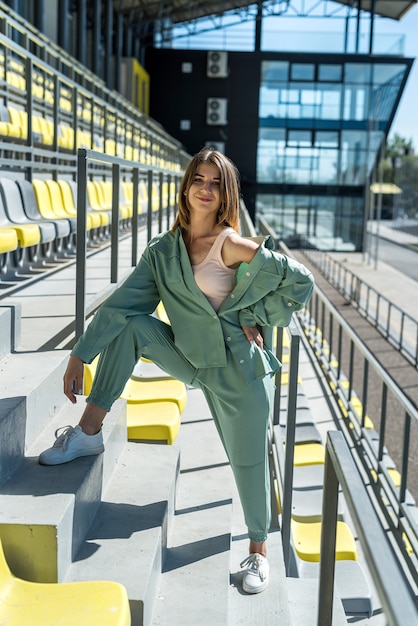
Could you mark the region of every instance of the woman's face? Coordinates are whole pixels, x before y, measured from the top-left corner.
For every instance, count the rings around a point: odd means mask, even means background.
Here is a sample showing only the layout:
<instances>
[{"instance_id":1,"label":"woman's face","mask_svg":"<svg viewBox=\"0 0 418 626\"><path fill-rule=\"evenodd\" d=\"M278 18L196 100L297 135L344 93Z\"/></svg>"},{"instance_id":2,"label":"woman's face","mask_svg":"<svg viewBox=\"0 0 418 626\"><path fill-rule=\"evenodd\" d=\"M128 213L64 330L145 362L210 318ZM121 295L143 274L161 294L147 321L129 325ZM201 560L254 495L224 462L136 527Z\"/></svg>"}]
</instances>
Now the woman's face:
<instances>
[{"instance_id":1,"label":"woman's face","mask_svg":"<svg viewBox=\"0 0 418 626\"><path fill-rule=\"evenodd\" d=\"M191 213L196 214L200 214L217 213L221 203L220 182L220 173L218 168L214 165L210 163L203 163L198 165L197 169L187 194L188 205Z\"/></svg>"}]
</instances>

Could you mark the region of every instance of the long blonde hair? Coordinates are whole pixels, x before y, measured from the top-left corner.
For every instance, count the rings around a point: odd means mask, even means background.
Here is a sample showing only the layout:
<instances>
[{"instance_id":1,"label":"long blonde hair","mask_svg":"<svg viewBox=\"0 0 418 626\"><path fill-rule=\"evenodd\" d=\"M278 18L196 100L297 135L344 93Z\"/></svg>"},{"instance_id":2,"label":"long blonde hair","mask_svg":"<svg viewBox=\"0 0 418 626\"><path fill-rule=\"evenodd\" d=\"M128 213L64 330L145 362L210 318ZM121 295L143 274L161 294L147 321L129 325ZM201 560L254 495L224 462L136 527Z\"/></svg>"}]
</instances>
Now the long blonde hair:
<instances>
[{"instance_id":1,"label":"long blonde hair","mask_svg":"<svg viewBox=\"0 0 418 626\"><path fill-rule=\"evenodd\" d=\"M190 210L187 201L187 195L196 173L199 164L208 163L217 167L220 173L220 207L218 212L217 223L232 227L238 232L239 224L240 188L239 173L236 167L230 159L220 152L209 147L205 147L195 154L187 167L179 187L178 206L178 212L172 228L173 232L179 226L187 230L190 224Z\"/></svg>"}]
</instances>

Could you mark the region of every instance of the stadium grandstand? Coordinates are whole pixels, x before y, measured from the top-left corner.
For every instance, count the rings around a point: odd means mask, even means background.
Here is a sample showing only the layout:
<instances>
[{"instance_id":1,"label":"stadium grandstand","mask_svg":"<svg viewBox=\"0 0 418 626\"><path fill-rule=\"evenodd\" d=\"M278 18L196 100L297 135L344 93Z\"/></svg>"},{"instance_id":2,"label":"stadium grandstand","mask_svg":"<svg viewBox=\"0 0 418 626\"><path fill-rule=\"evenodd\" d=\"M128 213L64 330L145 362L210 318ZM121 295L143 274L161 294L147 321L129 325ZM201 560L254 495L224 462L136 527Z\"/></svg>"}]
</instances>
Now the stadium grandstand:
<instances>
[{"instance_id":1,"label":"stadium grandstand","mask_svg":"<svg viewBox=\"0 0 418 626\"><path fill-rule=\"evenodd\" d=\"M12 0L0 4L0 624L11 626L129 626L337 626L354 623L373 626L418 626L418 325L416 317L416 282L382 262L373 274L363 261L372 222L376 169L415 59L404 56L402 37L385 38L375 32L379 19L402 20L417 0L225 0ZM241 235L272 238L278 251L305 264L315 274L316 288L307 308L294 315L288 328L265 329L264 338L281 362L269 432L272 525L268 541L271 578L268 590L256 595L242 594L240 561L249 539L231 470L202 393L173 378L142 357L102 426L106 452L59 466L40 466L38 458L60 426L77 424L84 400L70 406L61 389L69 353L100 305L133 270L150 238L172 227L179 185L190 156L207 144L231 157L241 173ZM386 236L415 256L418 238L386 228ZM90 393L96 362L85 366L83 397ZM162 302L153 314L170 325ZM327 18L328 31L318 31L319 18Z\"/></svg>"}]
</instances>

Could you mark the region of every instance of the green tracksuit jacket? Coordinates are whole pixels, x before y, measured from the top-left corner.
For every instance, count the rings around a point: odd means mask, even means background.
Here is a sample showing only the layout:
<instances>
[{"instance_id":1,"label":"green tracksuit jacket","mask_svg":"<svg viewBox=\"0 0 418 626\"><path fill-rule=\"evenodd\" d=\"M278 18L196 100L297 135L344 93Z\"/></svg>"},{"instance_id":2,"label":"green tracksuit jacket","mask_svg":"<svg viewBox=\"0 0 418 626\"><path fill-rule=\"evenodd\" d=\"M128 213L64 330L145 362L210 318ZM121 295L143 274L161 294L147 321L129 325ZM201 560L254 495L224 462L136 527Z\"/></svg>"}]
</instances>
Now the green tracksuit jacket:
<instances>
[{"instance_id":1,"label":"green tracksuit jacket","mask_svg":"<svg viewBox=\"0 0 418 626\"><path fill-rule=\"evenodd\" d=\"M195 282L188 254L179 228L175 232L169 231L153 238L145 250L138 264L126 281L104 302L96 313L93 320L74 348L72 353L89 363L119 334L130 316L141 314L152 314L161 299L170 320L176 345L192 365L197 369L227 366L226 345L240 366L244 377L248 383L267 374L273 374L280 366L275 356L267 349L263 351L247 341L241 326L287 326L293 313L303 308L310 298L314 285L312 275L303 265L274 251L274 243L271 238L267 237L249 264L241 266L236 286L216 313Z\"/></svg>"}]
</instances>

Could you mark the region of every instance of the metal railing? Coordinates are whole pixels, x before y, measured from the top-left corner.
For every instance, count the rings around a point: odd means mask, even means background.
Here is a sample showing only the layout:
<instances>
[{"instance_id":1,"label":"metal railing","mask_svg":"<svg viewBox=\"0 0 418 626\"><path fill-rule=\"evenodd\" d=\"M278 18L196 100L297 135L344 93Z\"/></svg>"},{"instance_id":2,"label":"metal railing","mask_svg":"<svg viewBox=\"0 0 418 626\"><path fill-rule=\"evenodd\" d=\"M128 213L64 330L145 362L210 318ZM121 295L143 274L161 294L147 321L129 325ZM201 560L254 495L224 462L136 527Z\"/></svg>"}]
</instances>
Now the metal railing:
<instances>
[{"instance_id":1,"label":"metal railing","mask_svg":"<svg viewBox=\"0 0 418 626\"><path fill-rule=\"evenodd\" d=\"M364 554L368 564L368 568L389 626L414 626L418 624L418 616L409 569L404 567L397 544L392 541L374 503L373 490L363 478L342 431L328 431L325 454L324 487L321 534L317 626L332 626L336 537L339 485L341 487ZM291 543L292 495L294 451L298 387L299 351L302 338L297 325L293 319L287 330L277 329L276 355L281 359L283 352L283 331L289 335L289 375L286 407L280 406L282 400L280 380L278 375L274 410L270 431L272 466L272 481L276 480L279 496L279 509L274 512L279 513L286 575L292 575ZM286 433L284 442L279 420L280 411L286 409ZM377 474L383 470L382 463L377 463L376 484L380 483ZM398 518L399 531L405 533L404 525ZM400 501L399 512L404 508Z\"/></svg>"},{"instance_id":2,"label":"metal railing","mask_svg":"<svg viewBox=\"0 0 418 626\"><path fill-rule=\"evenodd\" d=\"M415 460L418 448L418 411L338 312L329 302L320 290L316 288L308 308L299 317L310 344L332 390L337 410L340 414L339 425L347 440L352 442L357 464L366 474L371 495L387 526L387 530L404 570L409 572L409 582L415 593L418 585L418 510L415 499L418 494L418 479Z\"/></svg>"},{"instance_id":3,"label":"metal railing","mask_svg":"<svg viewBox=\"0 0 418 626\"><path fill-rule=\"evenodd\" d=\"M343 296L349 302L394 346L418 369L418 321L395 304L383 296L379 292L348 269L340 262L334 259L326 253L305 249L301 251L317 266L319 270L327 279Z\"/></svg>"},{"instance_id":4,"label":"metal railing","mask_svg":"<svg viewBox=\"0 0 418 626\"><path fill-rule=\"evenodd\" d=\"M386 535L378 516L372 506L363 481L342 433L337 431L330 431L327 436L325 458L324 481L324 490L321 535L321 552L317 626L332 626L337 516L339 485L341 487L368 564L386 618L388 626L417 626L418 616L416 603L406 582L404 573L400 570L393 552L388 543Z\"/></svg>"},{"instance_id":5,"label":"metal railing","mask_svg":"<svg viewBox=\"0 0 418 626\"><path fill-rule=\"evenodd\" d=\"M178 187L180 174L174 173L170 170L157 167L149 167L130 161L91 150L79 149L78 154L77 177L77 224L76 267L76 305L75 336L76 340L83 334L87 315L94 311L116 286L119 279L118 264L118 251L120 232L119 222L120 180L122 175L131 179L133 186L132 217L131 232L132 237L131 256L131 266L134 267L138 261L138 235L139 223L138 192L140 177L147 182L148 200L145 224L147 235L147 241L151 240L153 222L157 222L158 232L162 231L164 213L166 221L166 228L170 229L171 209L174 205ZM95 173L94 167L98 164L102 167L108 166L108 175L112 182L111 235L110 287L95 296L93 301L87 307L86 298L86 262L87 234L86 223L88 206L87 195L87 185L89 176ZM153 211L153 186L154 182L158 184L159 191L158 198L158 211ZM162 190L164 181L168 186L167 204L163 207L163 197ZM176 192L171 195L171 181L175 184Z\"/></svg>"}]
</instances>

